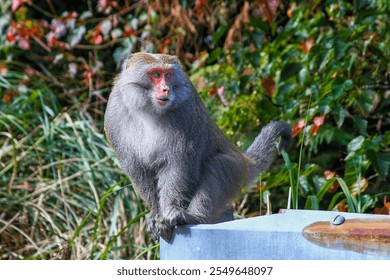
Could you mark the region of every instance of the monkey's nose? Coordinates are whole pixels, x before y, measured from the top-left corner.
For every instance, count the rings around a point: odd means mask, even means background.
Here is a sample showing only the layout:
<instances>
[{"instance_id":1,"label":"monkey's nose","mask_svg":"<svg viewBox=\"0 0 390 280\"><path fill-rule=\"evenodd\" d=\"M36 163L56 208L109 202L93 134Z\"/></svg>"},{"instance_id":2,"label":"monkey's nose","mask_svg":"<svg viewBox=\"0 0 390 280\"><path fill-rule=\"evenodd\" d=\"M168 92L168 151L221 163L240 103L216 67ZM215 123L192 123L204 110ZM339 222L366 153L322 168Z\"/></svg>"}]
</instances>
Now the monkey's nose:
<instances>
[{"instance_id":1,"label":"monkey's nose","mask_svg":"<svg viewBox=\"0 0 390 280\"><path fill-rule=\"evenodd\" d=\"M163 85L162 87L162 91L165 92L169 92L169 87L167 85Z\"/></svg>"}]
</instances>

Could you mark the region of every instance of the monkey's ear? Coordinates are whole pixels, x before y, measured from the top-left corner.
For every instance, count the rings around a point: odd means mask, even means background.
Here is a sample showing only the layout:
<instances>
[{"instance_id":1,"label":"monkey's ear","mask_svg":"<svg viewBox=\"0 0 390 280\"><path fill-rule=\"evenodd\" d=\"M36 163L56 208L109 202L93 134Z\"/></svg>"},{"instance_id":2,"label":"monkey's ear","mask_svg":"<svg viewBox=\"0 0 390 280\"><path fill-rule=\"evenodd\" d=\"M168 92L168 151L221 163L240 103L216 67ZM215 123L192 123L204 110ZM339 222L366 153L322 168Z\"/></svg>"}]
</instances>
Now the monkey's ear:
<instances>
[{"instance_id":1,"label":"monkey's ear","mask_svg":"<svg viewBox=\"0 0 390 280\"><path fill-rule=\"evenodd\" d=\"M122 55L119 61L118 67L120 71L124 70L126 66L126 64L128 60L129 59L134 55L131 53L126 54Z\"/></svg>"}]
</instances>

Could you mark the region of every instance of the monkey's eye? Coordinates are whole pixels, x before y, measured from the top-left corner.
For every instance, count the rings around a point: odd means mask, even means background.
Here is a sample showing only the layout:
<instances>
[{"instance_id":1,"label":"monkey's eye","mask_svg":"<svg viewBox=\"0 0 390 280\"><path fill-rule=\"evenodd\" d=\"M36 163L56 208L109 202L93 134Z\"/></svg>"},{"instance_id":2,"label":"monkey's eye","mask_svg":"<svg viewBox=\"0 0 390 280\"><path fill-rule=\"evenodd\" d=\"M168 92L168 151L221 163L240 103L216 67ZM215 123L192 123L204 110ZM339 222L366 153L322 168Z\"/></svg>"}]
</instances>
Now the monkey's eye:
<instances>
[{"instance_id":1,"label":"monkey's eye","mask_svg":"<svg viewBox=\"0 0 390 280\"><path fill-rule=\"evenodd\" d=\"M172 73L166 73L165 76L166 79L170 79L172 77Z\"/></svg>"},{"instance_id":2,"label":"monkey's eye","mask_svg":"<svg viewBox=\"0 0 390 280\"><path fill-rule=\"evenodd\" d=\"M160 78L160 73L156 71L154 71L150 74L155 78Z\"/></svg>"}]
</instances>

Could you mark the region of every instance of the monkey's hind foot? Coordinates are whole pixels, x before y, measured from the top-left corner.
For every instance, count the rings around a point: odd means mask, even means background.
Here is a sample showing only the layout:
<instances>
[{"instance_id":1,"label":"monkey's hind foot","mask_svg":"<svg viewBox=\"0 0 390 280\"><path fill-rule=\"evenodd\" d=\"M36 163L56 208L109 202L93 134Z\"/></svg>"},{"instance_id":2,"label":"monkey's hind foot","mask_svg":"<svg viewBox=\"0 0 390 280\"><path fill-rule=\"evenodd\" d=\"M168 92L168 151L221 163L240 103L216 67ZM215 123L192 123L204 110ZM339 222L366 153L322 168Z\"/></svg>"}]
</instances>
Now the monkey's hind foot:
<instances>
[{"instance_id":1,"label":"monkey's hind foot","mask_svg":"<svg viewBox=\"0 0 390 280\"><path fill-rule=\"evenodd\" d=\"M170 224L166 221L162 219L160 215L155 213L149 213L146 217L146 228L149 235L152 239L158 241L160 237L164 239L164 240L168 242L172 239L173 231L175 226Z\"/></svg>"},{"instance_id":2,"label":"monkey's hind foot","mask_svg":"<svg viewBox=\"0 0 390 280\"><path fill-rule=\"evenodd\" d=\"M163 211L162 216L163 222L173 227L177 225L187 224L188 222L186 211L184 208L178 207L174 205L173 205L169 207L168 207Z\"/></svg>"},{"instance_id":3,"label":"monkey's hind foot","mask_svg":"<svg viewBox=\"0 0 390 280\"><path fill-rule=\"evenodd\" d=\"M158 221L156 224L156 231L157 231L159 236L167 242L170 243L170 240L171 242L173 236L174 226L171 226L161 221Z\"/></svg>"}]
</instances>

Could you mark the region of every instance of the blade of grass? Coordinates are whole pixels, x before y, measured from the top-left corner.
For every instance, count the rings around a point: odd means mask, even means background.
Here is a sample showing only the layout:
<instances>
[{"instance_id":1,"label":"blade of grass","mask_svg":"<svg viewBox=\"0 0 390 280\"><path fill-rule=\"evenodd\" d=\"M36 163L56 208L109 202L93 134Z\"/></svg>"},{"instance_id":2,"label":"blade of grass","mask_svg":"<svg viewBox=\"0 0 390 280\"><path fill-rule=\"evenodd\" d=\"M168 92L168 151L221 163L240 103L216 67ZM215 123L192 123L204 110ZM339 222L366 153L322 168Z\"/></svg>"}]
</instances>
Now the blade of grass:
<instances>
[{"instance_id":1,"label":"blade of grass","mask_svg":"<svg viewBox=\"0 0 390 280\"><path fill-rule=\"evenodd\" d=\"M304 209L307 210L319 210L319 204L316 196L312 195L309 195L307 198L306 203Z\"/></svg>"},{"instance_id":2,"label":"blade of grass","mask_svg":"<svg viewBox=\"0 0 390 280\"><path fill-rule=\"evenodd\" d=\"M357 202L350 192L348 187L343 179L338 177L334 177L325 182L325 183L317 194L316 196L319 203L321 201L323 197L336 180L337 181L338 181L343 192L346 197L348 204L349 208L349 212L353 212L356 213L356 208Z\"/></svg>"},{"instance_id":3,"label":"blade of grass","mask_svg":"<svg viewBox=\"0 0 390 280\"><path fill-rule=\"evenodd\" d=\"M290 182L291 190L291 194L293 207L294 209L298 209L298 190L295 177L294 178L293 166L289 156L287 152L283 150L281 153L282 155L289 172Z\"/></svg>"},{"instance_id":4,"label":"blade of grass","mask_svg":"<svg viewBox=\"0 0 390 280\"><path fill-rule=\"evenodd\" d=\"M113 244L117 239L120 236L125 232L125 230L133 224L137 222L143 217L151 211L148 210L141 213L137 216L128 222L125 227L124 226L118 234L117 234L111 239L110 240L106 248L100 257L101 261L105 259L108 252L111 248ZM148 248L150 249L154 248L152 247L153 248ZM142 253L141 254L142 256Z\"/></svg>"},{"instance_id":5,"label":"blade of grass","mask_svg":"<svg viewBox=\"0 0 390 280\"><path fill-rule=\"evenodd\" d=\"M357 202L356 200L351 193L345 181L341 178L336 177L335 179L337 180L340 185L347 199L349 209L349 213L350 212L356 213L356 208Z\"/></svg>"},{"instance_id":6,"label":"blade of grass","mask_svg":"<svg viewBox=\"0 0 390 280\"><path fill-rule=\"evenodd\" d=\"M85 226L86 225L88 220L92 214L93 214L96 209L96 207L92 209L91 209L88 214L84 217L80 224L76 229L69 242L69 251L71 251L76 238L78 237L81 231ZM98 218L101 215L104 204L108 196L113 192L114 188L123 183L126 179L127 178L124 178L112 186L106 191L101 199L100 198L99 204L99 208L96 221L95 222L95 230L97 226L96 224L99 219ZM94 243L94 239L91 240L92 244ZM94 235L96 235L96 233L94 230Z\"/></svg>"},{"instance_id":7,"label":"blade of grass","mask_svg":"<svg viewBox=\"0 0 390 280\"><path fill-rule=\"evenodd\" d=\"M158 251L160 244L159 242L153 246L150 247L146 249L136 256L134 258L135 260L139 259L139 258L153 250L155 250L153 256L154 256L153 258L155 261L157 257L156 253L156 249Z\"/></svg>"}]
</instances>

